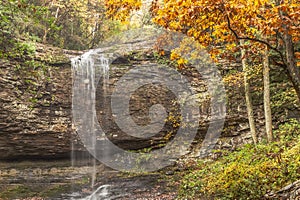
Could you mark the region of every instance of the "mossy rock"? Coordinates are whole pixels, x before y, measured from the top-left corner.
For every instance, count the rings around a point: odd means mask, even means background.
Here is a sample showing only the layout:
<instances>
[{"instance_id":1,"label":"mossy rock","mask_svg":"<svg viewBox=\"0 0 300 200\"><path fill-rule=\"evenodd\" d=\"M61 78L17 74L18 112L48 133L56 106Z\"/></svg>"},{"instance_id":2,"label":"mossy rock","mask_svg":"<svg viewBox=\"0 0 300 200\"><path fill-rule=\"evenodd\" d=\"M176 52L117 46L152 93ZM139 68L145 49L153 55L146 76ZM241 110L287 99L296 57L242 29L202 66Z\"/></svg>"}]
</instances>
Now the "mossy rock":
<instances>
[{"instance_id":1,"label":"mossy rock","mask_svg":"<svg viewBox=\"0 0 300 200\"><path fill-rule=\"evenodd\" d=\"M37 43L36 46L36 51L35 55L36 59L46 63L47 64L52 65L56 65L70 63L70 60L64 52L63 49L58 48Z\"/></svg>"}]
</instances>

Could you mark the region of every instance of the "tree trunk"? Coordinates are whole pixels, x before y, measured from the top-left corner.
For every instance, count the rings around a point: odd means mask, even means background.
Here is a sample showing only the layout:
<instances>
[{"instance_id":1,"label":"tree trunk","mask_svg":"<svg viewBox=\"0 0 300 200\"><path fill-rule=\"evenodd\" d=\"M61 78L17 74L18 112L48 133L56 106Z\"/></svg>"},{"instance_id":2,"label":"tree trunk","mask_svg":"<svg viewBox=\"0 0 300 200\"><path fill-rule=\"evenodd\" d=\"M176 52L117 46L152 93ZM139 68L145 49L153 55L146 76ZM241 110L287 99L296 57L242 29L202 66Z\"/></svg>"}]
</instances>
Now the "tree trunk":
<instances>
[{"instance_id":1,"label":"tree trunk","mask_svg":"<svg viewBox=\"0 0 300 200\"><path fill-rule=\"evenodd\" d=\"M298 99L299 104L300 102L300 71L298 66L297 68L295 54L294 50L294 46L293 44L291 35L287 32L289 30L285 30L287 31L284 34L284 41L285 45L286 53L287 69L290 76L291 81L296 92Z\"/></svg>"},{"instance_id":2,"label":"tree trunk","mask_svg":"<svg viewBox=\"0 0 300 200\"><path fill-rule=\"evenodd\" d=\"M43 37L42 42L44 44L46 44L47 40L48 33L49 33L51 29L51 24L49 28L45 28ZM55 24L58 18L59 11L59 7L58 6L55 14L55 19L52 24ZM48 16L47 17L48 19Z\"/></svg>"},{"instance_id":3,"label":"tree trunk","mask_svg":"<svg viewBox=\"0 0 300 200\"><path fill-rule=\"evenodd\" d=\"M257 144L258 141L256 133L255 123L254 119L252 101L250 91L250 85L248 80L248 76L246 58L245 51L243 48L241 51L242 60L242 64L244 75L244 83L245 97L247 109L249 125L250 126L250 130L254 144ZM241 44L245 43L243 42L245 41L241 41Z\"/></svg>"},{"instance_id":4,"label":"tree trunk","mask_svg":"<svg viewBox=\"0 0 300 200\"><path fill-rule=\"evenodd\" d=\"M289 78L291 81L296 92L298 99L299 104L300 102L300 71L296 64L296 59L294 49L294 45L292 40L292 36L289 33L289 28L286 24L282 24L284 31L282 35L285 49L286 62L286 66L288 73ZM287 16L287 13L283 12L284 11L279 11L279 16L280 16L282 20ZM277 6L281 5L282 1L278 0L275 1Z\"/></svg>"},{"instance_id":5,"label":"tree trunk","mask_svg":"<svg viewBox=\"0 0 300 200\"><path fill-rule=\"evenodd\" d=\"M272 127L272 118L270 102L270 86L269 69L270 71L269 62L269 53L267 49L267 47L263 55L263 72L264 96L264 105L265 123L266 133L268 142L272 142L273 138Z\"/></svg>"}]
</instances>

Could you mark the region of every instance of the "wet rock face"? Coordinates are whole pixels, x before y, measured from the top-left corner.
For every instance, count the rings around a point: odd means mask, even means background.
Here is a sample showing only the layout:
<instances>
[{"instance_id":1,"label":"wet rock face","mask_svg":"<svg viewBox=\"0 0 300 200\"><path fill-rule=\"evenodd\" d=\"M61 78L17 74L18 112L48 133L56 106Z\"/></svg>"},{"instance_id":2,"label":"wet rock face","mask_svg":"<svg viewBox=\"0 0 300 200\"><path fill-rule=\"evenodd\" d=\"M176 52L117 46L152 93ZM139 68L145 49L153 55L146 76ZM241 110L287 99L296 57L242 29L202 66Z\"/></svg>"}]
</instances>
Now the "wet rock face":
<instances>
[{"instance_id":1,"label":"wet rock face","mask_svg":"<svg viewBox=\"0 0 300 200\"><path fill-rule=\"evenodd\" d=\"M115 117L112 113L111 97L117 84L121 77L131 69L138 68L142 65L153 65L157 63L152 55L145 53L145 55L135 53L126 58L122 58L122 63L119 58L110 65L110 77L106 88L103 90L103 83L100 81L97 88L96 97L97 101L96 104L97 116L100 124L107 136L113 143L122 148L134 150L151 147L155 148L155 147L165 143L173 133L171 131L176 132L179 128L173 126L173 123L165 119L158 121L163 124L164 124L161 130L156 132L155 136L149 137L145 133L146 139L134 137L129 134L127 134L131 128L130 125L125 126L125 130L121 130L115 120ZM154 120L159 116L151 116L151 109L159 104L164 108L164 112L168 115L172 114L177 116L180 112L179 106L176 102L176 96L166 87L160 84L143 84L141 81L141 86L130 95L129 108L129 116L125 116L125 118L131 118L136 125L142 127L148 125L152 127L159 123ZM129 82L133 82L139 79L145 75L138 72L133 74ZM124 106L124 102L122 102L123 97L120 97L117 104L112 105L117 109ZM124 91L129 91L130 89L124 84Z\"/></svg>"},{"instance_id":2,"label":"wet rock face","mask_svg":"<svg viewBox=\"0 0 300 200\"><path fill-rule=\"evenodd\" d=\"M0 148L1 152L0 159L13 159L36 158L43 159L65 157L69 157L72 149L79 153L84 153L85 149L82 145L72 126L72 77L71 66L67 61L54 63L48 66L46 72L41 69L35 71L28 69L15 70L18 63L0 61L0 68ZM159 84L147 84L135 91L130 98L130 116L136 124L143 126L151 123L150 109L152 105L160 104L164 107L167 115L163 128L155 135L147 139L132 137L118 127L111 110L111 95L119 79L129 70L140 66L157 64L157 60L150 50L142 51L121 56L110 65L109 78L105 92L101 80L97 86L96 99L96 110L99 123L112 142L124 149L139 149L152 147L157 148L172 139L179 127L180 121L180 107L174 94L167 88ZM242 93L240 89L230 90L229 102L227 107L228 113L222 135L225 139L220 140L218 147L232 148L237 143L246 142L250 140L246 114L243 98L237 95ZM201 75L192 70L181 71L199 95L199 102L200 120L198 134L195 139L200 140L204 138L208 126L210 111L210 102L207 98L207 87L201 79ZM137 74L133 79L138 79L141 74ZM257 121L262 119L262 115L257 117Z\"/></svg>"},{"instance_id":3,"label":"wet rock face","mask_svg":"<svg viewBox=\"0 0 300 200\"><path fill-rule=\"evenodd\" d=\"M37 158L43 157L47 158L54 157L52 158L67 157L70 151L71 123L70 113L71 115L71 70L69 65L57 67L50 67L44 77L33 75L25 69L20 70L16 70L16 63L1 62L0 67L0 90L0 148L1 152L0 159Z\"/></svg>"},{"instance_id":4,"label":"wet rock face","mask_svg":"<svg viewBox=\"0 0 300 200\"><path fill-rule=\"evenodd\" d=\"M102 80L97 84L96 100L97 98L96 107L98 120L106 135L114 144L124 149L129 149L133 150L151 147L156 148L172 140L181 125L180 114L180 106L176 97L167 87L159 84L144 84L130 96L130 104L129 108L130 116L135 123L140 126L151 125L150 115L150 110L152 105L161 104L164 108L167 114L163 128L154 136L146 139L133 137L129 135L116 124L115 117L112 113L111 96L119 80L131 69L146 65L157 65L158 62L150 50L145 52L133 52L124 57L118 58L110 65L109 79L104 92ZM220 148L233 149L242 144L251 142L252 140L248 123L246 108L243 96L243 89L241 85L240 87L230 87L226 88L227 96L227 113L223 131L221 137L215 148ZM207 131L211 112L209 95L207 89L207 85L196 69L189 68L187 69L181 69L180 73L184 75L187 79L196 95L200 114L198 132L194 140L195 148L201 149L201 142L204 138ZM255 105L255 114L258 132L264 136L264 118L261 105ZM144 75L136 73L131 78L132 83ZM120 100L119 104L113 106L122 107L124 103ZM125 91L129 90L124 86ZM188 98L192 98L190 95Z\"/></svg>"},{"instance_id":5,"label":"wet rock face","mask_svg":"<svg viewBox=\"0 0 300 200\"><path fill-rule=\"evenodd\" d=\"M0 159L44 159L64 157L70 157L72 142L74 151L84 152L85 150L75 132L72 128L72 75L70 63L58 66L48 66L47 72L38 71L43 75L35 76L32 71L26 69L16 70L17 63L3 62L0 63L0 74L1 72L0 85L1 89L0 94L0 148L1 152ZM139 149L162 144L168 141L172 136L177 131L178 127L174 126L174 122L166 122L162 130L157 134L149 139L144 139L132 137L121 130L115 122L111 112L110 97L117 82L127 71L142 64L145 65L155 63L154 56L145 54L133 54L128 57L121 57L115 60L111 66L107 91L104 93L101 81L99 83L97 89L97 103L96 110L99 123L112 141L117 145L125 149ZM173 93L163 86L158 84L149 84L140 88L132 94L130 101L130 114L135 123L142 126L150 123L149 108L154 105L159 104L163 105L167 113L172 113L175 117L180 110ZM141 74L136 74L137 78Z\"/></svg>"}]
</instances>

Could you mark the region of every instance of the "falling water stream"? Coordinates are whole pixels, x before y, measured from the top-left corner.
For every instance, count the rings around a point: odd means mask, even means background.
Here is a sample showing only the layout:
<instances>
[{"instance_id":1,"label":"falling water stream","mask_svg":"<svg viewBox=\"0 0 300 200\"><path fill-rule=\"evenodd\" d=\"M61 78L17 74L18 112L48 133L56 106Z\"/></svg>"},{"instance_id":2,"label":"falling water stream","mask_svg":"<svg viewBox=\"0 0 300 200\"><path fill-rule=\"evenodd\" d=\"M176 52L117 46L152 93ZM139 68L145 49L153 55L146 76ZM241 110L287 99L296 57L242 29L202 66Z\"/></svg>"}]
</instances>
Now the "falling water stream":
<instances>
[{"instance_id":1,"label":"falling water stream","mask_svg":"<svg viewBox=\"0 0 300 200\"><path fill-rule=\"evenodd\" d=\"M109 59L103 54L97 54L97 50L91 50L79 57L72 59L72 68L74 81L73 84L73 108L75 107L82 111L83 116L79 116L73 113L73 116L75 116L74 124L77 124L77 128L84 130L89 130L85 133L89 136L80 139L86 139L84 142L85 146L91 154L96 155L96 145L97 139L101 139L96 134L96 123L97 118L96 114L95 103L96 99L95 98L97 85L100 79L102 79L104 96L106 94L106 90L107 84L109 77ZM102 185L97 189L89 196L81 199L84 200L93 200L106 198L108 194L108 185ZM91 173L91 188L94 189L96 180L97 172L97 164L95 158L91 158L92 165L90 175ZM87 113L85 109L88 109ZM74 160L72 162L74 165Z\"/></svg>"}]
</instances>

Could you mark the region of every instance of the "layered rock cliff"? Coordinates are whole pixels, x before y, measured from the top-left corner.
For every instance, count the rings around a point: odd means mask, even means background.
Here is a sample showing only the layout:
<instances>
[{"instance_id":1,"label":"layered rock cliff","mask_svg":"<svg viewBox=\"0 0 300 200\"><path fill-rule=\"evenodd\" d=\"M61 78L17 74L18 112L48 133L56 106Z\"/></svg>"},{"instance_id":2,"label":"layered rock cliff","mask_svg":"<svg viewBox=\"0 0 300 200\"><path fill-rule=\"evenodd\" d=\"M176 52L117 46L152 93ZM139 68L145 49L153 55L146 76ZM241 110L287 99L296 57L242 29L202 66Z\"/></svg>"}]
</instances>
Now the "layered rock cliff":
<instances>
[{"instance_id":1,"label":"layered rock cliff","mask_svg":"<svg viewBox=\"0 0 300 200\"><path fill-rule=\"evenodd\" d=\"M85 150L77 136L76 127L72 127L72 76L70 58L83 52L70 52L38 44L35 61L38 63L36 69L19 67L20 61L16 60L7 61L1 60L0 65L0 107L0 148L1 152L0 159L30 159L37 158L41 159L69 157L73 147L74 152L84 152ZM151 47L147 47L144 42L139 40L132 45L140 45L140 50L131 51L126 50L116 58L110 66L108 86L105 94L100 82L96 93L98 102L96 107L98 120L110 139L117 145L125 149L159 148L171 139L178 128L171 120L167 120L163 129L156 135L148 139L134 138L121 131L115 123L110 109L110 95L114 89L116 82L130 69L144 65L150 65L165 62L164 58L158 58ZM227 115L222 135L216 148L226 148L233 149L239 144L251 141L244 100L242 87L227 87ZM158 103L164 105L168 113L176 113L176 100L174 95L164 87L160 85L148 85L139 89L132 95L130 112L135 122L142 125L149 123L149 107ZM196 148L201 147L201 141L204 137L207 129L210 112L209 100L203 98L200 104L200 111L201 115L198 134L194 143ZM207 88L200 75L190 70L180 71L190 82L200 95L207 93ZM258 133L263 134L263 116L262 107L258 104L256 111ZM221 71L225 72L229 69L239 69L239 64L226 64L221 67Z\"/></svg>"}]
</instances>

